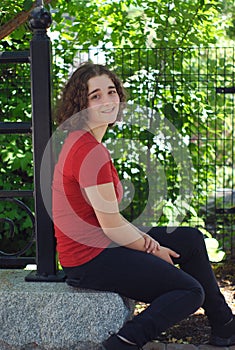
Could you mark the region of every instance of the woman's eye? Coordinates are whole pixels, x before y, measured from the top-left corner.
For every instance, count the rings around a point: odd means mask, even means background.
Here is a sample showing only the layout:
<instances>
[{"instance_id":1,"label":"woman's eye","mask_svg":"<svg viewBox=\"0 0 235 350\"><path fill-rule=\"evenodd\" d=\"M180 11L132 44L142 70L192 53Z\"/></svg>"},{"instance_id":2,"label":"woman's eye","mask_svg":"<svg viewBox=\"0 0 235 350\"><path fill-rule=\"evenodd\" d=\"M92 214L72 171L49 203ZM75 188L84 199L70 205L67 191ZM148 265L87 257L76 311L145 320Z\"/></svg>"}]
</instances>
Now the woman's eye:
<instances>
[{"instance_id":1,"label":"woman's eye","mask_svg":"<svg viewBox=\"0 0 235 350\"><path fill-rule=\"evenodd\" d=\"M111 94L116 94L118 92L116 90L112 90L108 93Z\"/></svg>"},{"instance_id":2,"label":"woman's eye","mask_svg":"<svg viewBox=\"0 0 235 350\"><path fill-rule=\"evenodd\" d=\"M92 95L91 98L93 100L100 98L99 97L99 95Z\"/></svg>"}]
</instances>

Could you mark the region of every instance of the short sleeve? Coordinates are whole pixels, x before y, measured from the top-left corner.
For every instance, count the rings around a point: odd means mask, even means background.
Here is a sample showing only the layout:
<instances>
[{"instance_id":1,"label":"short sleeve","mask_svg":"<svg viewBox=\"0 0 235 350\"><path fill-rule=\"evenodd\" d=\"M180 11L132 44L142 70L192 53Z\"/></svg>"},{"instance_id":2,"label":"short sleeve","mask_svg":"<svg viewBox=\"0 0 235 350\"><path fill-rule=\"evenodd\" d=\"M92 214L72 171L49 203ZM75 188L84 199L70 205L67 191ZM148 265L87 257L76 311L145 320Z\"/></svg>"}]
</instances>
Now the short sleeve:
<instances>
[{"instance_id":1,"label":"short sleeve","mask_svg":"<svg viewBox=\"0 0 235 350\"><path fill-rule=\"evenodd\" d=\"M111 165L111 159L110 155L108 151L102 144L90 142L90 143L85 144L76 151L73 156L72 161L72 169L73 175L76 180L80 185L83 188L106 183L113 182L113 179Z\"/></svg>"}]
</instances>

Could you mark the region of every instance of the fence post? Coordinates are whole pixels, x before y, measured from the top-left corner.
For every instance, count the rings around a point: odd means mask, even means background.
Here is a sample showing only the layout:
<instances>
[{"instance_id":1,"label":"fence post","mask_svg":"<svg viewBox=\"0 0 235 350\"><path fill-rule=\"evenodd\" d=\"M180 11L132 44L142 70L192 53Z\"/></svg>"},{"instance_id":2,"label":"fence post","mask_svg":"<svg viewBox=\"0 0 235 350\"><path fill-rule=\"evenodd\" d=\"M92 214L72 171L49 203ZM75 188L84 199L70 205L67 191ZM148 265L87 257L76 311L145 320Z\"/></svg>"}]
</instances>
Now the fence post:
<instances>
[{"instance_id":1,"label":"fence post","mask_svg":"<svg viewBox=\"0 0 235 350\"><path fill-rule=\"evenodd\" d=\"M26 277L26 281L63 281L63 274L57 271L57 267L55 249L55 240L53 230L53 223L48 212L48 206L51 210L51 183L53 170L52 157L47 157L47 162L45 172L43 178L47 190L49 203L46 208L44 204L40 187L40 172L41 164L45 148L51 136L52 130L51 107L51 43L50 39L47 35L47 30L51 24L51 15L43 6L43 1L37 1L37 5L31 14L29 21L30 26L33 32L33 36L30 45L31 73L31 87L33 150L34 158L34 188L35 210L36 249L37 271L33 271Z\"/></svg>"}]
</instances>

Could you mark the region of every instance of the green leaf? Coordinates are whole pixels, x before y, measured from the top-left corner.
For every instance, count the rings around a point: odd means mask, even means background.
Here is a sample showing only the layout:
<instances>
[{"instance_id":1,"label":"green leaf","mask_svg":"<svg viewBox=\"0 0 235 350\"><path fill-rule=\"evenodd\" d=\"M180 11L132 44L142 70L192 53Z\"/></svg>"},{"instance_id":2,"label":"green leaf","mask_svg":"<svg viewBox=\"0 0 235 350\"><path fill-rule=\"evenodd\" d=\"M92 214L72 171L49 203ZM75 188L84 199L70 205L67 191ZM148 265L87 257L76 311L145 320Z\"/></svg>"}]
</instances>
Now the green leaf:
<instances>
[{"instance_id":1,"label":"green leaf","mask_svg":"<svg viewBox=\"0 0 235 350\"><path fill-rule=\"evenodd\" d=\"M24 0L23 5L23 9L26 11L30 10L30 9L32 6L34 2L35 1L29 0Z\"/></svg>"},{"instance_id":2,"label":"green leaf","mask_svg":"<svg viewBox=\"0 0 235 350\"><path fill-rule=\"evenodd\" d=\"M219 262L223 260L225 256L225 252L219 249L219 242L214 238L205 238L205 242L209 257L210 261L213 262Z\"/></svg>"}]
</instances>

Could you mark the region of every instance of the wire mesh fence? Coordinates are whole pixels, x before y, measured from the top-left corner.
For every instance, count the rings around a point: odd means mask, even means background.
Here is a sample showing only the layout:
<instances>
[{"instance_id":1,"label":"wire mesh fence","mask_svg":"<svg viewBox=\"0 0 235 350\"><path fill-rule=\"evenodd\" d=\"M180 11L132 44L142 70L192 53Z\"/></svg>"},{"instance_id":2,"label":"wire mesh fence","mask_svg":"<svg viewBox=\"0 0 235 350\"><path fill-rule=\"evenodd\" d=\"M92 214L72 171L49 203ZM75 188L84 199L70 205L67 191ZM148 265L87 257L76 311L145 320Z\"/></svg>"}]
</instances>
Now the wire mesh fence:
<instances>
[{"instance_id":1,"label":"wire mesh fence","mask_svg":"<svg viewBox=\"0 0 235 350\"><path fill-rule=\"evenodd\" d=\"M234 185L235 181L234 158L235 145L234 140L234 95L235 91L234 78L234 48L224 48L211 47L207 48L146 49L136 48L110 49L96 49L82 50L75 54L71 72L82 62L91 60L95 63L103 63L114 69L123 80L128 93L128 99L140 106L145 106L167 119L177 130L182 135L191 155L193 175L192 181L193 187L191 202L192 207L196 209L197 215L192 215L185 214L186 222L191 225L204 226L206 230L219 240L226 251L233 256L235 255L235 194ZM161 150L157 147L154 152L166 163L164 169L167 180L167 190L163 209L158 202L157 208L161 207L161 216L157 210L146 213L152 216L151 220L146 220L146 224L161 224L178 223L177 218L185 205L185 201L178 202L180 182L178 170L172 171L177 168L174 157L169 157L169 150ZM141 200L146 206L146 200L141 197L141 188L147 192L143 172L137 171L139 178L135 185L135 192L138 193L136 203L133 201L126 213L131 220L136 216L135 211L139 209ZM128 170L122 165L119 170L123 177ZM57 53L56 57L63 63L63 55ZM159 129L155 136L160 137ZM156 178L155 182L157 190L158 181ZM129 153L135 153L134 147ZM136 173L132 178L136 178Z\"/></svg>"}]
</instances>

